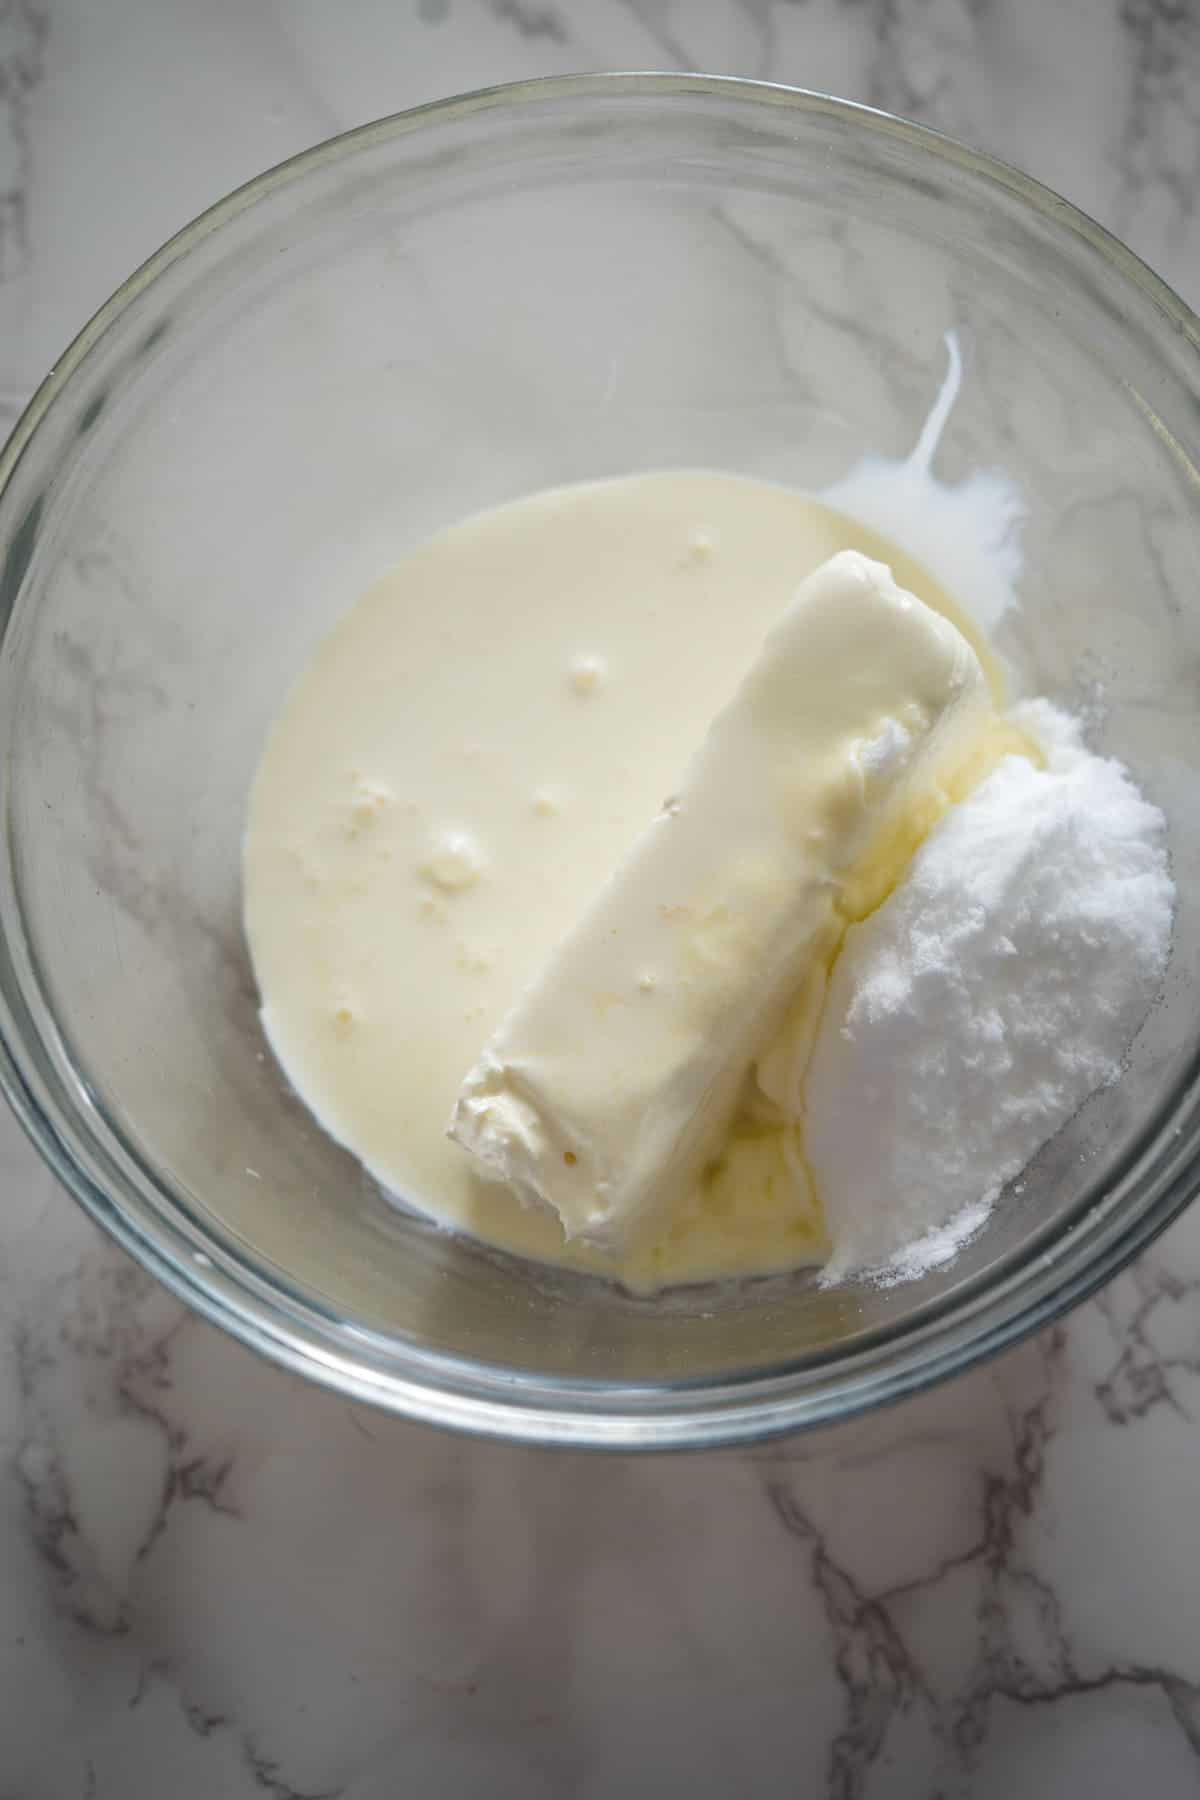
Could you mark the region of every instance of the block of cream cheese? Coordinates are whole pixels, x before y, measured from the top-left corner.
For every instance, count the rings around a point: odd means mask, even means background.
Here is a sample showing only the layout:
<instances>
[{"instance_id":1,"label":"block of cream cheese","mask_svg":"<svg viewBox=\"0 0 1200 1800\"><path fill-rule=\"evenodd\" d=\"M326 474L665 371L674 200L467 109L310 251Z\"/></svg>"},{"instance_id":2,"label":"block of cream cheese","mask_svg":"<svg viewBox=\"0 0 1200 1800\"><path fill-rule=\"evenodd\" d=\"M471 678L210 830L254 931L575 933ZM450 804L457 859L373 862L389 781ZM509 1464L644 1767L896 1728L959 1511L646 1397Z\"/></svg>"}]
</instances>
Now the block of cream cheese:
<instances>
[{"instance_id":1,"label":"block of cream cheese","mask_svg":"<svg viewBox=\"0 0 1200 1800\"><path fill-rule=\"evenodd\" d=\"M461 1088L448 1131L490 1175L558 1213L565 1233L620 1251L634 1244L721 1147L754 1057L778 1024L814 956L828 953L840 932L839 904L856 869L902 828L902 820L966 758L993 710L980 663L953 624L896 585L887 567L847 550L833 557L801 585L725 709L714 718L678 789L497 1029Z\"/></svg>"}]
</instances>

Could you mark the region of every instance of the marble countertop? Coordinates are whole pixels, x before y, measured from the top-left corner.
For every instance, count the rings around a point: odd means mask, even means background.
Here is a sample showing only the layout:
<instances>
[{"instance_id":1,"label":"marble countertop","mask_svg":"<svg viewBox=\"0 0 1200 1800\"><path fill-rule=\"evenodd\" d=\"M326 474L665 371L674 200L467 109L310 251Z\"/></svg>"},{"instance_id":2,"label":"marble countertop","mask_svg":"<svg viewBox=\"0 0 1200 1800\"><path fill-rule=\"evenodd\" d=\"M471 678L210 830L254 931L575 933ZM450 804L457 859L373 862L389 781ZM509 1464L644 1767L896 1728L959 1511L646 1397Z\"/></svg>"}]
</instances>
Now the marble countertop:
<instances>
[{"instance_id":1,"label":"marble countertop","mask_svg":"<svg viewBox=\"0 0 1200 1800\"><path fill-rule=\"evenodd\" d=\"M1107 1292L1038 1340L923 1399L836 1431L747 1452L671 1460L584 1458L468 1442L373 1415L272 1369L185 1312L98 1234L0 1119L0 1345L0 1800L304 1800L648 1794L889 1796L1180 1796L1200 1791L1200 1570L1191 1531L1200 1479L1200 1216L1185 1218ZM1022 164L1118 231L1195 304L1200 298L1200 13L1172 0L374 0L10 0L0 7L0 422L8 422L66 340L132 267L190 215L265 165L361 120L464 88L535 74L609 67L699 67L821 87L923 119Z\"/></svg>"}]
</instances>

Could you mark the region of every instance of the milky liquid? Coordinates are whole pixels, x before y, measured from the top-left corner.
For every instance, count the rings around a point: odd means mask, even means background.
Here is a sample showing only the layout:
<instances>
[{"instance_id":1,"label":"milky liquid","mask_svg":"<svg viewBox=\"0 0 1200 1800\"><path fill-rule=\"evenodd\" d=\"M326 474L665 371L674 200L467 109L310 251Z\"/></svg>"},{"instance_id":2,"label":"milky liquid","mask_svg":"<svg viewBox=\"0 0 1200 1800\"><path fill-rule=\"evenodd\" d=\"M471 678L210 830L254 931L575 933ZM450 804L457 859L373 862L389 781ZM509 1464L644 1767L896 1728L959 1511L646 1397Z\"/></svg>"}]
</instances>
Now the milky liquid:
<instances>
[{"instance_id":1,"label":"milky liquid","mask_svg":"<svg viewBox=\"0 0 1200 1800\"><path fill-rule=\"evenodd\" d=\"M706 471L650 474L542 492L463 522L428 542L390 571L339 623L295 686L269 738L251 798L244 855L245 922L271 1044L291 1081L321 1122L398 1199L507 1250L648 1285L775 1270L822 1261L828 1249L820 1210L805 1182L792 1179L777 1137L743 1139L736 1160L682 1208L661 1240L624 1263L564 1238L558 1220L480 1178L474 1159L444 1135L459 1085L494 1027L671 792L713 715L724 705L801 579L838 550L852 547L890 565L897 581L958 624L989 666L985 637L922 565L832 505L763 483ZM908 465L867 465L861 512L878 515L888 493L887 466L911 503L916 482L935 495L925 438Z\"/></svg>"}]
</instances>

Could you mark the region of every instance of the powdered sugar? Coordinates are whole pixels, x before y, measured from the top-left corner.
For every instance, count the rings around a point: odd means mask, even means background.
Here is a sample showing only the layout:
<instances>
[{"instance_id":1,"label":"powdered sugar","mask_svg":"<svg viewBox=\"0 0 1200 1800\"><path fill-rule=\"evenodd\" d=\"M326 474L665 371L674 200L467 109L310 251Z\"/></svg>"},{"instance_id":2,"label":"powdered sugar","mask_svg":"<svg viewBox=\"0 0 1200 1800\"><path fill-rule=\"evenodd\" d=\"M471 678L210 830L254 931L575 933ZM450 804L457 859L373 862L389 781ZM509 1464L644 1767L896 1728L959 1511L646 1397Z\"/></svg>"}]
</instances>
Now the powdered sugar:
<instances>
[{"instance_id":1,"label":"powdered sugar","mask_svg":"<svg viewBox=\"0 0 1200 1800\"><path fill-rule=\"evenodd\" d=\"M805 1086L806 1150L827 1214L834 1250L822 1281L865 1272L890 1280L916 1275L949 1259L983 1222L1000 1191L1098 1088L1112 1081L1161 984L1170 942L1173 901L1162 814L1140 795L1122 765L1087 751L1077 723L1042 700L1019 707L1013 718L1045 752L1044 769L1012 756L932 831L900 886L873 915L850 930L834 971Z\"/></svg>"},{"instance_id":2,"label":"powdered sugar","mask_svg":"<svg viewBox=\"0 0 1200 1800\"><path fill-rule=\"evenodd\" d=\"M1026 509L1017 485L1000 470L975 470L960 483L950 484L934 477L933 462L962 384L963 364L957 332L946 333L947 373L912 452L902 462L868 454L819 498L902 546L950 591L967 601L974 623L989 637L1016 603L1016 585L1023 559L1017 531Z\"/></svg>"}]
</instances>

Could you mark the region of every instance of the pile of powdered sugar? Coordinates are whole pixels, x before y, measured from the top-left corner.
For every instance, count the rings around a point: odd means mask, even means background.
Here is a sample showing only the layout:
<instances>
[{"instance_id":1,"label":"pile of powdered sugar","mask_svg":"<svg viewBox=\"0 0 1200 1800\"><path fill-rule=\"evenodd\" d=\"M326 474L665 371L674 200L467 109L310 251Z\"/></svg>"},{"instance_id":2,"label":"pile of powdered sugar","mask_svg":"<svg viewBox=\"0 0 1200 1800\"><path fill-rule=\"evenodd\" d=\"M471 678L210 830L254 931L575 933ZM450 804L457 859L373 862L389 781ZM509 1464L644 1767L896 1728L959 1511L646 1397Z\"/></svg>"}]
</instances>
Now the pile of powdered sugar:
<instances>
[{"instance_id":1,"label":"pile of powdered sugar","mask_svg":"<svg viewBox=\"0 0 1200 1800\"><path fill-rule=\"evenodd\" d=\"M1087 751L1077 723L1042 700L1018 707L1013 718L1045 753L1044 769L1012 756L931 831L901 885L868 919L849 930L834 972L805 1083L805 1150L826 1210L833 1251L823 1282L866 1273L886 1281L915 1276L948 1260L983 1222L1001 1190L1096 1090L1118 1078L1124 1055L1160 990L1170 943L1174 897L1161 812L1142 797L1121 765Z\"/></svg>"}]
</instances>

